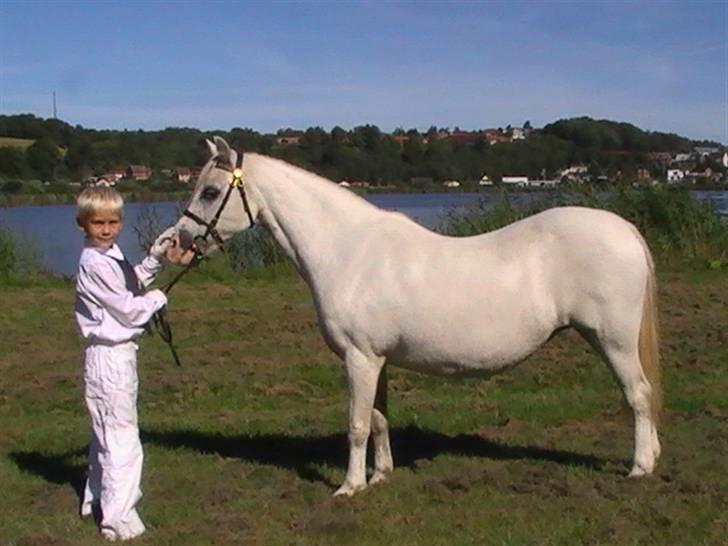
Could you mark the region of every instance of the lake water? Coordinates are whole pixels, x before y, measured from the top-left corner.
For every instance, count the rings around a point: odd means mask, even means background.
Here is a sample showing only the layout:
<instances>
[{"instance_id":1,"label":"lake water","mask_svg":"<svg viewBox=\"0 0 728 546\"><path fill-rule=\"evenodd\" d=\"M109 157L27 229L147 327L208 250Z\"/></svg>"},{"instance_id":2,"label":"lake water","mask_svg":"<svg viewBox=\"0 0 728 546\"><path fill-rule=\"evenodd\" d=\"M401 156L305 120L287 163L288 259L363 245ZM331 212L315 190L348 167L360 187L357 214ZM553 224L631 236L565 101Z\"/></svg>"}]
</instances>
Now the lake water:
<instances>
[{"instance_id":1,"label":"lake water","mask_svg":"<svg viewBox=\"0 0 728 546\"><path fill-rule=\"evenodd\" d=\"M56 274L71 275L75 273L83 241L82 235L75 223L75 205L56 205L7 208L0 208L0 227L13 231L26 247L36 250L45 269ZM498 193L430 193L426 194L371 194L364 197L381 208L402 212L425 226L434 227L442 222L450 211L459 210L482 199L486 202L495 204L500 197ZM125 227L118 242L131 261L135 262L142 258L134 226L144 222L150 215L157 216L163 228L173 223L179 217L181 204L177 202L129 203L125 205ZM696 198L714 201L722 215L728 215L728 191L693 192ZM542 198L543 193L509 194L517 202Z\"/></svg>"}]
</instances>

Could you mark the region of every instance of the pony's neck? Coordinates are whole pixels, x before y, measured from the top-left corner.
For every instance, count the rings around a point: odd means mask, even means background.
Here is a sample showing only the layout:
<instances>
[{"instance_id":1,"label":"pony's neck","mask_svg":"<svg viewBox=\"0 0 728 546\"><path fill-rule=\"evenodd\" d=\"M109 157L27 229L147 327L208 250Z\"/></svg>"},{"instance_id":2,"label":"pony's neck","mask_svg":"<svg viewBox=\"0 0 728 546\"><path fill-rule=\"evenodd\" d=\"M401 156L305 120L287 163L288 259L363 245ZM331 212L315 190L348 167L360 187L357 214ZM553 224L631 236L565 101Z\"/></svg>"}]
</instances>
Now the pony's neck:
<instances>
[{"instance_id":1,"label":"pony's neck","mask_svg":"<svg viewBox=\"0 0 728 546\"><path fill-rule=\"evenodd\" d=\"M246 183L256 195L260 209L259 218L294 262L306 280L312 282L315 271L327 267L331 259L331 251L359 225L365 225L383 212L355 194L319 176L279 160L249 153L246 157Z\"/></svg>"}]
</instances>

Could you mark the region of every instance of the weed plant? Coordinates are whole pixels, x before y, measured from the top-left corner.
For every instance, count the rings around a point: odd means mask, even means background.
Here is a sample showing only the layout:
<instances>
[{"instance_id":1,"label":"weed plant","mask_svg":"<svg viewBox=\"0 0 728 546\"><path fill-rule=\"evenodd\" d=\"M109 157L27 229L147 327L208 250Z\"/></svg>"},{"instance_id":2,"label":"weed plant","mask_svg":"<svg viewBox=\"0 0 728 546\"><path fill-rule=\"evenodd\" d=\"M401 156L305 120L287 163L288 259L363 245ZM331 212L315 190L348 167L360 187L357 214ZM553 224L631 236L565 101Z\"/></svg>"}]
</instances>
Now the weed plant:
<instances>
[{"instance_id":1,"label":"weed plant","mask_svg":"<svg viewBox=\"0 0 728 546\"><path fill-rule=\"evenodd\" d=\"M32 238L25 234L13 232L0 226L0 277L5 283L12 282L32 281L43 275L40 253L38 246Z\"/></svg>"},{"instance_id":2,"label":"weed plant","mask_svg":"<svg viewBox=\"0 0 728 546\"><path fill-rule=\"evenodd\" d=\"M678 188L652 187L629 188L619 187L599 191L589 187L550 195L535 201L523 202L524 194L503 193L495 205L482 200L462 213L451 212L440 231L448 235L465 236L491 231L551 207L570 205L605 209L616 213L635 224L646 239L660 265L675 268L687 266L708 267L718 269L728 267L728 224L722 221L713 204L693 198L686 189Z\"/></svg>"}]
</instances>

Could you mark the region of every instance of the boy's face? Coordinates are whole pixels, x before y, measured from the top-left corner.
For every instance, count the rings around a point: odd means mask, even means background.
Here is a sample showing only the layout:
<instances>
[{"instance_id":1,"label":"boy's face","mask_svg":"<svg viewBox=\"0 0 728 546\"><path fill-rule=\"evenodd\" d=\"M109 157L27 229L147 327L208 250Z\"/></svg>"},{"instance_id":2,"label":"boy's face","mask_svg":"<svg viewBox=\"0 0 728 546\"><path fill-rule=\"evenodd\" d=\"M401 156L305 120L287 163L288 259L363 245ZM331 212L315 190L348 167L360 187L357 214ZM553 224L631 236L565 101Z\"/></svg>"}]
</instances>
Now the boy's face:
<instances>
[{"instance_id":1,"label":"boy's face","mask_svg":"<svg viewBox=\"0 0 728 546\"><path fill-rule=\"evenodd\" d=\"M114 211L101 209L92 214L80 228L85 232L87 240L92 246L104 249L111 248L122 230L123 224L119 213Z\"/></svg>"}]
</instances>

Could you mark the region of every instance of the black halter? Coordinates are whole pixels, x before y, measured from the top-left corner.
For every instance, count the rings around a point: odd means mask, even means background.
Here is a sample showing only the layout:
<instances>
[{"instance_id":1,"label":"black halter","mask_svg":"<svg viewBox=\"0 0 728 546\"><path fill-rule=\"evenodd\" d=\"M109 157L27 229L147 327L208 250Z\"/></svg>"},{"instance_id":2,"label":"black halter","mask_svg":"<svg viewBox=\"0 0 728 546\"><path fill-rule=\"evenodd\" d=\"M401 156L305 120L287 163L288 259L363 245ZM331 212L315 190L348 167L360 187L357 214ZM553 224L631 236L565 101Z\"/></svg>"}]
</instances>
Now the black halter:
<instances>
[{"instance_id":1,"label":"black halter","mask_svg":"<svg viewBox=\"0 0 728 546\"><path fill-rule=\"evenodd\" d=\"M204 235L196 237L195 240L201 239L205 241L211 235L220 249L224 253L224 242L215 227L229 199L233 189L237 187L240 193L244 208L248 216L251 226L255 224L244 187L242 166L243 154L238 153L238 166L232 169L216 163L215 167L225 170L231 173L233 177L219 208L211 221L207 222L193 213L188 208L184 211L183 215L192 219L198 224L207 227ZM174 346L172 330L166 315L166 307L162 307L153 316L151 322L156 328L161 338L169 347L177 365L182 366ZM183 270L181 270L163 290L168 294L173 286L191 269L203 260L203 251L196 247L194 257Z\"/></svg>"},{"instance_id":2,"label":"black halter","mask_svg":"<svg viewBox=\"0 0 728 546\"><path fill-rule=\"evenodd\" d=\"M220 250L224 252L224 241L216 229L217 223L227 203L234 188L238 189L242 200L243 206L252 227L255 224L244 187L242 164L243 162L243 154L238 152L237 167L230 168L217 162L214 167L231 173L232 177L222 201L217 211L212 220L208 222L196 215L187 208L183 213L183 215L193 220L199 225L205 226L206 230L202 236L195 237L195 240L201 240L206 242L209 235L214 239Z\"/></svg>"}]
</instances>

